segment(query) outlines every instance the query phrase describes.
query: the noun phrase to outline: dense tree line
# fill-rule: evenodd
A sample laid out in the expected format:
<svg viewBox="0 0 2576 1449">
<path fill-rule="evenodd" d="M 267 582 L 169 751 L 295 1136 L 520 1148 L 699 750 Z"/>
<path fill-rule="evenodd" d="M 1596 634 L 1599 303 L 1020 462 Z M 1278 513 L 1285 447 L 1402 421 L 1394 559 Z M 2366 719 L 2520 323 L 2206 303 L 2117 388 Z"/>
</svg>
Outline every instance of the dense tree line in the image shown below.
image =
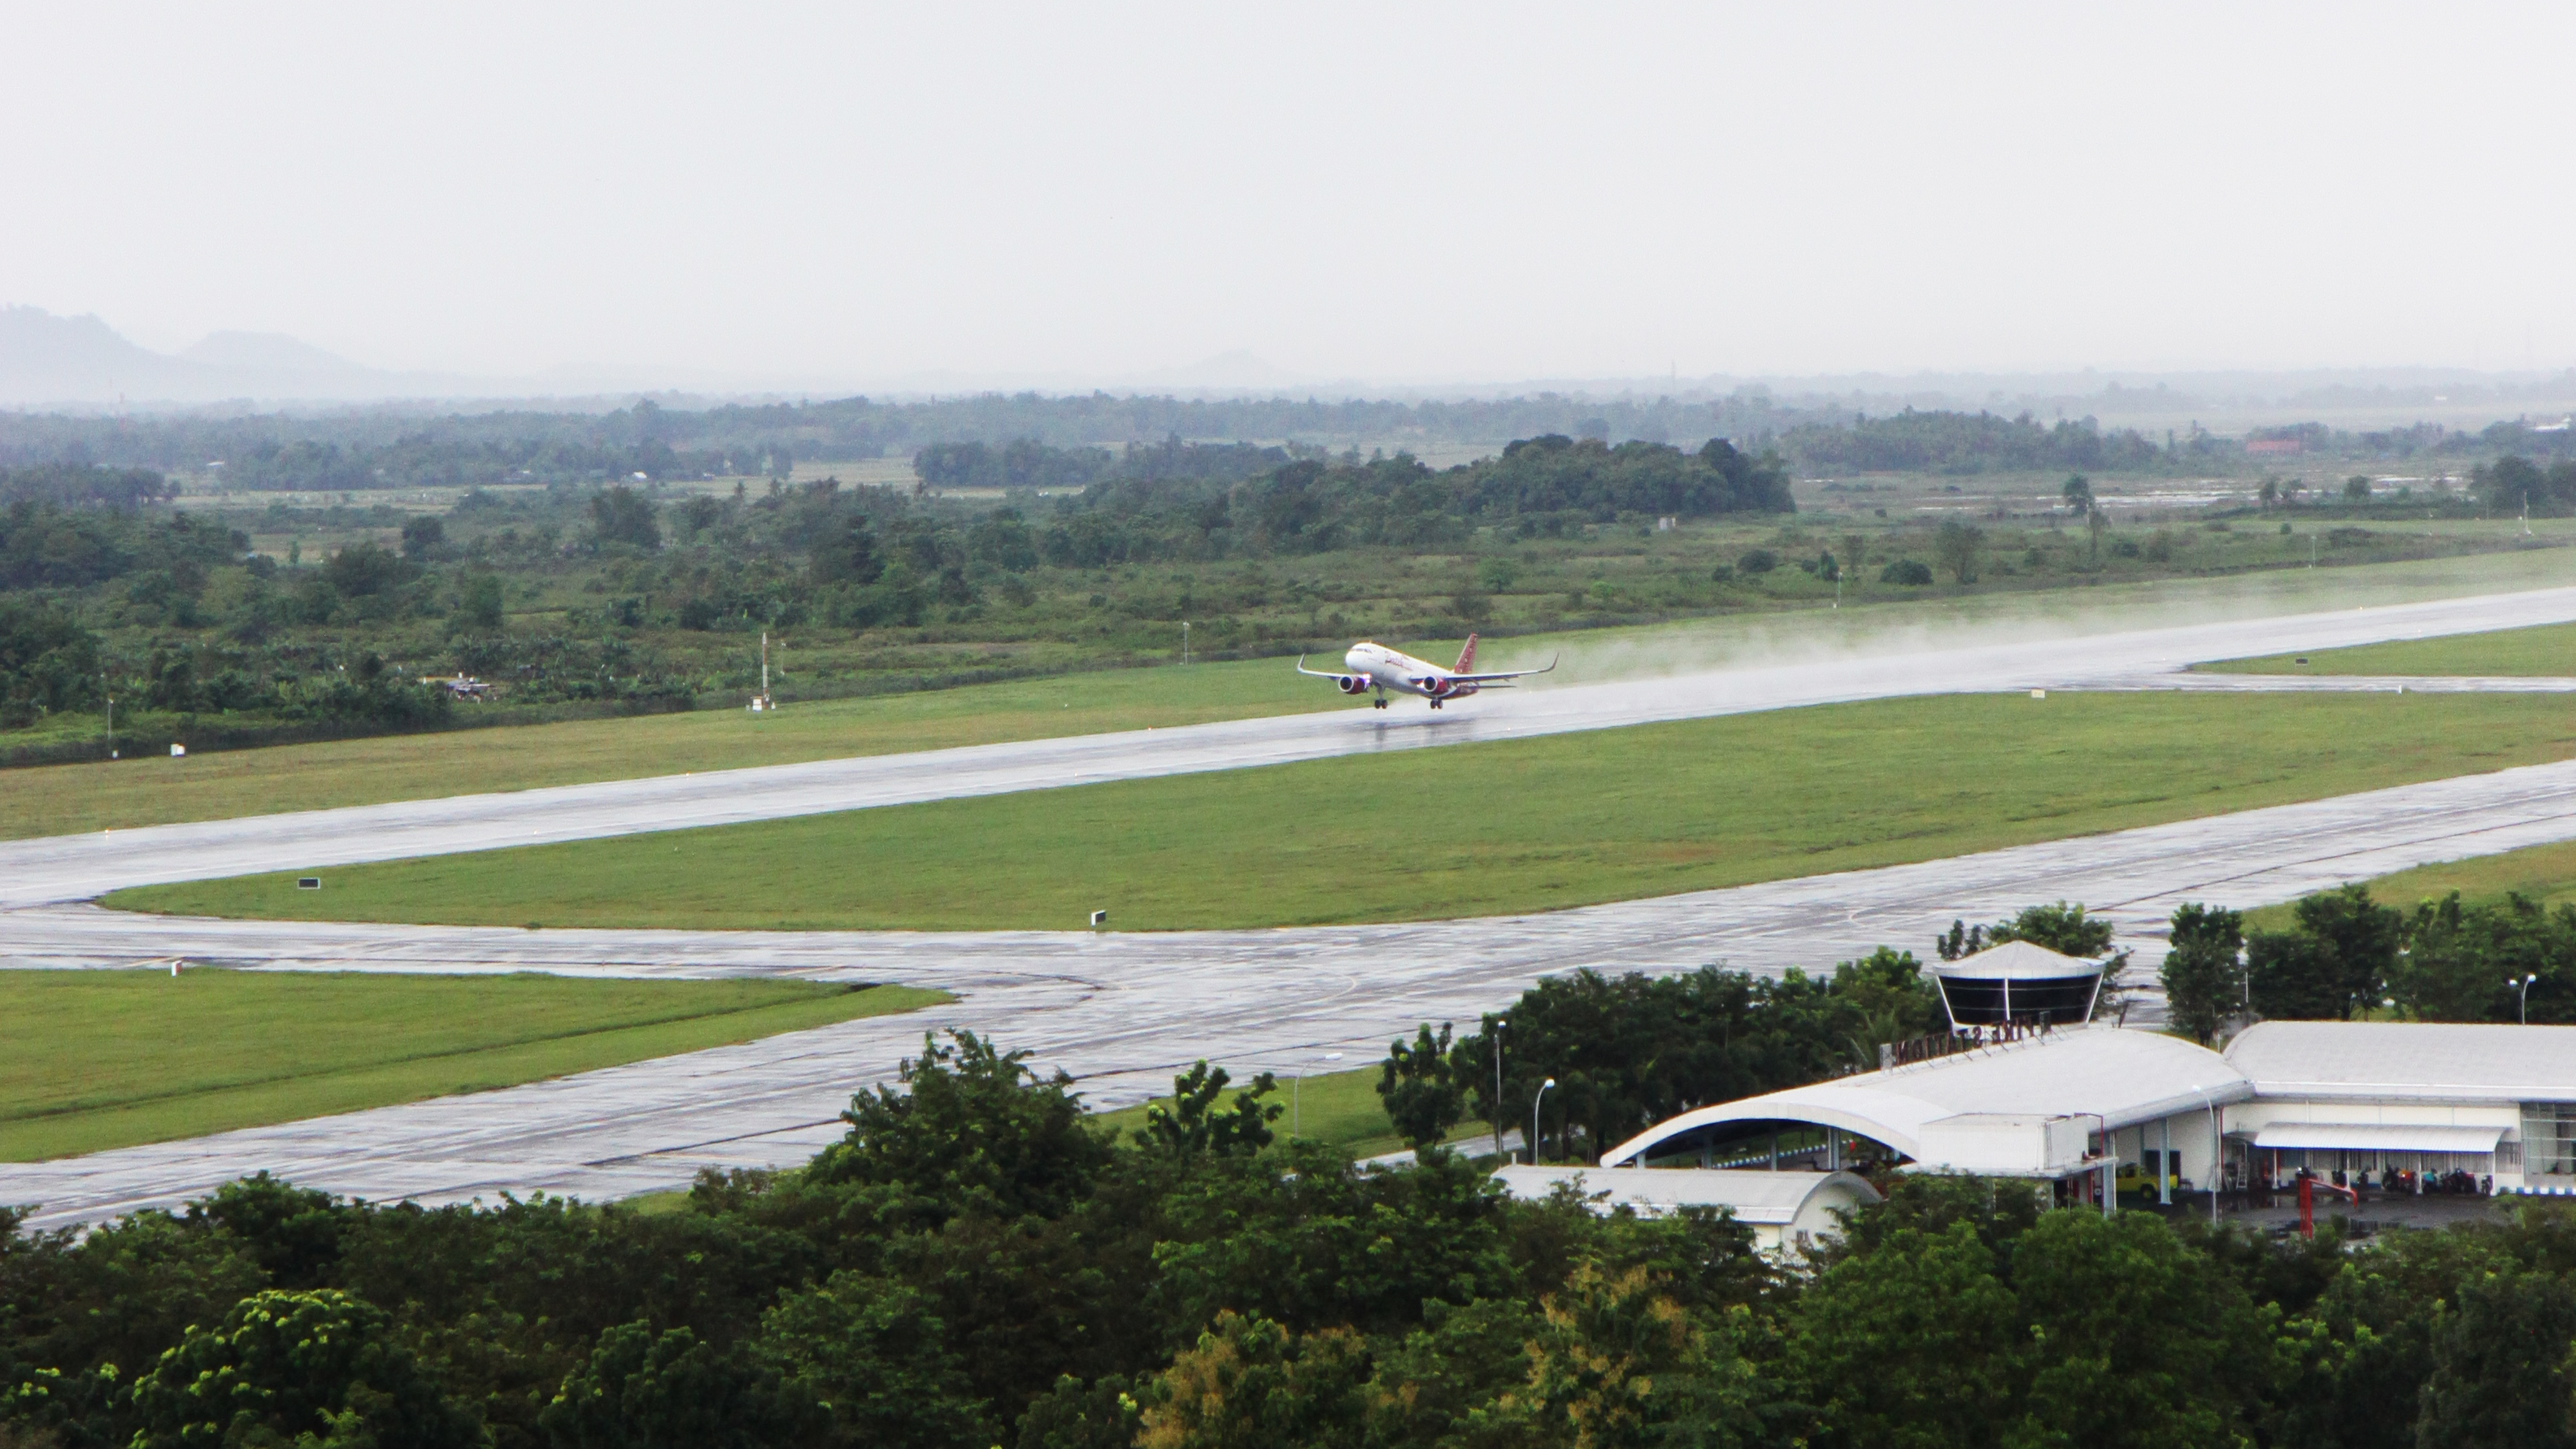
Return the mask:
<svg viewBox="0 0 2576 1449">
<path fill-rule="evenodd" d="M 846 399 L 779 404 L 664 407 L 649 399 L 614 410 L 427 415 L 404 406 L 301 415 L 218 416 L 202 413 L 113 418 L 65 414 L 0 413 L 0 464 L 98 463 L 192 472 L 217 459 L 230 471 L 255 456 L 263 477 L 316 476 L 311 465 L 336 456 L 333 487 L 386 486 L 395 481 L 494 481 L 493 468 L 531 469 L 556 459 L 570 477 L 705 470 L 783 474 L 792 459 L 850 460 L 916 453 L 943 444 L 980 443 L 997 450 L 1023 439 L 1061 449 L 1138 446 L 1152 450 L 1163 439 L 1297 439 L 1309 445 L 1369 439 L 1480 442 L 1550 434 L 1690 445 L 1715 435 L 1758 440 L 1804 414 L 1754 392 L 1713 401 L 1660 398 L 1582 398 L 1549 393 L 1505 399 L 1433 400 L 1198 399 L 1020 393 L 913 400 Z M 665 449 L 673 460 L 657 470 L 643 450 Z M 274 461 L 301 459 L 302 473 Z"/>
<path fill-rule="evenodd" d="M 2576 510 L 2576 459 L 2561 458 L 2545 467 L 2519 454 L 2509 454 L 2490 463 L 2478 465 L 2472 470 L 2471 489 L 2481 502 L 2496 512 L 2515 512 L 2527 507 L 2534 513 L 2561 514 Z"/>
<path fill-rule="evenodd" d="M 1959 474 L 2004 470 L 2049 471 L 2062 469 L 2156 471 L 2170 462 L 2165 448 L 2132 429 L 2104 431 L 2091 418 L 2042 425 L 2026 413 L 2009 419 L 1989 413 L 1907 410 L 1893 415 L 1855 418 L 1847 426 L 1818 422 L 1803 423 L 1781 435 L 1780 446 L 1810 468 L 1855 471 L 1902 471 Z"/>
<path fill-rule="evenodd" d="M 645 1213 L 544 1198 L 432 1209 L 350 1202 L 262 1177 L 231 1185 L 178 1213 L 144 1212 L 86 1233 L 29 1231 L 17 1212 L 0 1220 L 0 1435 L 63 1449 L 293 1444 L 410 1449 L 903 1445 L 934 1449 L 1230 1449 L 1869 1445 L 2329 1443 L 2354 1449 L 2448 1443 L 2566 1444 L 2576 1324 L 2576 1215 L 2544 1205 L 2489 1224 L 2347 1247 L 2334 1230 L 2284 1244 L 2142 1212 L 2044 1211 L 2026 1186 L 1909 1178 L 1806 1260 L 1770 1260 L 1724 1215 L 1597 1216 L 1572 1198 L 1513 1202 L 1468 1161 L 1436 1148 L 1407 1170 L 1363 1170 L 1327 1147 L 1276 1139 L 1269 1082 L 1225 1097 L 1222 1074 L 1197 1071 L 1142 1138 L 1121 1141 L 1090 1118 L 1066 1082 L 963 1034 L 906 1063 L 903 1083 L 857 1095 L 846 1135 L 797 1172 L 703 1175 L 681 1212 Z"/>
<path fill-rule="evenodd" d="M 2247 930 L 2241 913 L 2194 903 L 2177 910 L 2163 976 L 2176 1027 L 2204 1041 L 2213 1038 L 2227 1019 L 2248 1014 L 2269 1019 L 2356 1019 L 2387 1009 L 2424 1021 L 2576 1024 L 2576 904 L 2551 910 L 2516 892 L 2494 901 L 2465 901 L 2457 890 L 2405 912 L 2373 900 L 2366 886 L 2352 884 L 2298 900 L 2286 930 Z"/>
<path fill-rule="evenodd" d="M 1793 970 L 1777 981 L 1713 966 L 1677 976 L 1605 975 L 1588 969 L 1538 982 L 1507 1011 L 1484 1017 L 1476 1031 L 1452 1042 L 1448 1028 L 1394 1044 L 1382 1069 L 1381 1094 L 1398 1129 L 1417 1143 L 1438 1142 L 1467 1115 L 1504 1127 L 1522 1123 L 1542 1081 L 1552 1080 L 1541 1128 L 1555 1144 L 1550 1157 L 1592 1157 L 1657 1121 L 1694 1108 L 1878 1066 L 1877 1047 L 1929 1033 L 1940 1022 L 1939 998 L 1912 955 L 1883 948 L 1818 978 Z"/>
</svg>

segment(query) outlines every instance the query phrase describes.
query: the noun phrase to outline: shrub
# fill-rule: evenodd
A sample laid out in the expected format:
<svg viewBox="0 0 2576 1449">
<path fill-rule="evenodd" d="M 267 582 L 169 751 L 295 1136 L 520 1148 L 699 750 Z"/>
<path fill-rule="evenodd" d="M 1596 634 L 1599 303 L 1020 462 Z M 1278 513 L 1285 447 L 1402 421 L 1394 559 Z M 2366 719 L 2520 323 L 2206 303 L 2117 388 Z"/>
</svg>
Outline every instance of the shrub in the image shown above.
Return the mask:
<svg viewBox="0 0 2576 1449">
<path fill-rule="evenodd" d="M 1880 573 L 1880 583 L 1910 586 L 1925 586 L 1934 583 L 1934 576 L 1929 566 L 1916 559 L 1899 559 L 1886 566 Z"/>
</svg>

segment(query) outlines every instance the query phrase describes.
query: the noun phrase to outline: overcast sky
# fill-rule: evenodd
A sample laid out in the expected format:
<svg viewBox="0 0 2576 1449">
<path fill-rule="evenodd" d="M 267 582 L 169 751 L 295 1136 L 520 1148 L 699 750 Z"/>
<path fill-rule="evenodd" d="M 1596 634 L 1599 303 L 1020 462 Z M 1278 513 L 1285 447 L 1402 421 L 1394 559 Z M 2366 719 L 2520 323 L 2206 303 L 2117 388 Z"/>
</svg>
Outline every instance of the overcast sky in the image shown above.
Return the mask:
<svg viewBox="0 0 2576 1449">
<path fill-rule="evenodd" d="M 1121 379 L 1245 348 L 1294 375 L 1388 382 L 1843 370 L 2566 365 L 2576 361 L 2565 74 L 2576 57 L 2576 7 L 2134 6 L 1084 6 L 490 6 L 15 6 L 0 160 L 0 301 L 97 315 L 146 345 L 175 349 L 216 328 L 287 332 L 375 366 L 507 374 L 572 363 L 637 363 L 863 383 L 935 373 Z"/>
</svg>

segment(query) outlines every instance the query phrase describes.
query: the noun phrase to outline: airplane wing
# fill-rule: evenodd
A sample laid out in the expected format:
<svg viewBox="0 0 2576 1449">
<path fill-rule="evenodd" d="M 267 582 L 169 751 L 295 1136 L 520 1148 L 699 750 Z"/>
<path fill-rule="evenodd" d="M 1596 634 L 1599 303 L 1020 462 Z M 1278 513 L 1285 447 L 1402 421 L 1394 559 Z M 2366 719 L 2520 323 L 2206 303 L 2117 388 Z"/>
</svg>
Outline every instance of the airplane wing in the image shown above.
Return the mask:
<svg viewBox="0 0 2576 1449">
<path fill-rule="evenodd" d="M 1340 679 L 1347 676 L 1348 670 L 1332 671 L 1319 671 L 1307 669 L 1304 664 L 1305 655 L 1300 655 L 1295 669 L 1301 674 L 1316 677 Z"/>
<path fill-rule="evenodd" d="M 1557 666 L 1557 657 L 1552 656 L 1549 665 L 1540 668 L 1512 671 L 1460 674 L 1448 676 L 1455 684 L 1493 685 L 1522 677 L 1550 672 Z"/>
</svg>

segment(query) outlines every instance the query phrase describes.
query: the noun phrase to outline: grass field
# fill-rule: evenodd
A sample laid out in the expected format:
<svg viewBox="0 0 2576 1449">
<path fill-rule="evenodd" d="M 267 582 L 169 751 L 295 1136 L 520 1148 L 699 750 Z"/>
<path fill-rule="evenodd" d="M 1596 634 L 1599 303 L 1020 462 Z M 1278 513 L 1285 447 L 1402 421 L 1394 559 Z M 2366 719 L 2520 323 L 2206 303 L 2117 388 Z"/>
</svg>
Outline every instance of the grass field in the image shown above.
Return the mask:
<svg viewBox="0 0 2576 1449">
<path fill-rule="evenodd" d="M 176 977 L 149 971 L 0 971 L 0 1161 L 31 1161 L 501 1087 L 933 1004 L 944 994 L 905 987 L 858 988 L 780 980 L 636 981 L 521 975 L 480 977 L 241 972 L 205 968 Z"/>
<path fill-rule="evenodd" d="M 1360 1157 L 1402 1150 L 1406 1144 L 1397 1135 L 1375 1090 L 1381 1072 L 1374 1062 L 1366 1067 L 1327 1073 L 1309 1073 L 1300 1084 L 1283 1076 L 1273 1100 L 1284 1109 L 1272 1128 L 1283 1138 L 1292 1134 L 1341 1146 Z M 1147 1103 L 1097 1115 L 1097 1122 L 1123 1129 L 1130 1144 L 1146 1129 Z M 1235 1094 L 1249 1086 L 1252 1072 L 1236 1072 L 1221 1101 L 1229 1107 Z M 1155 1101 L 1168 1105 L 1168 1096 Z"/>
<path fill-rule="evenodd" d="M 804 703 L 764 717 L 731 710 L 439 733 L 0 771 L 0 838 L 16 838 L 992 742 L 1356 706 L 1290 671 L 1290 659 L 1274 659 L 1167 668 L 1109 670 L 932 692 Z M 1517 638 L 1485 655 L 1494 664 L 1564 650 L 1559 682 L 1798 656 L 1820 647 L 1858 647 L 1895 632 L 1919 648 L 1926 631 L 2026 630 L 2034 625 L 2130 628 L 2230 615 L 2374 604 L 2563 582 L 2570 566 L 2564 550 L 2544 550 L 2417 562 L 1952 598 L 1911 604 L 1734 615 L 1667 625 Z M 1421 644 L 1428 655 L 1455 644 Z"/>
<path fill-rule="evenodd" d="M 2220 696 L 2164 693 L 1934 697 L 1836 706 L 1083 787 L 325 870 L 322 891 L 297 891 L 292 873 L 140 888 L 108 897 L 117 907 L 220 916 L 565 926 L 833 929 L 1073 928 L 1102 908 L 1117 929 L 1169 929 L 1419 919 L 1539 910 L 1918 860 L 2570 757 L 2576 753 L 2576 717 L 2555 697 L 2449 695 Z"/>
<path fill-rule="evenodd" d="M 2392 642 L 2292 655 L 2279 655 L 2203 664 L 2194 667 L 2216 673 L 2432 676 L 2576 676 L 2576 623 Z"/>
<path fill-rule="evenodd" d="M 2410 913 L 2420 900 L 2439 899 L 2455 890 L 2469 901 L 2500 899 L 2509 892 L 2517 892 L 2551 907 L 2576 900 L 2576 842 L 2562 842 L 2493 855 L 2431 864 L 2366 881 L 2374 900 Z M 2293 922 L 2291 906 L 2283 904 L 2245 912 L 2250 928 L 2284 930 Z"/>
</svg>

